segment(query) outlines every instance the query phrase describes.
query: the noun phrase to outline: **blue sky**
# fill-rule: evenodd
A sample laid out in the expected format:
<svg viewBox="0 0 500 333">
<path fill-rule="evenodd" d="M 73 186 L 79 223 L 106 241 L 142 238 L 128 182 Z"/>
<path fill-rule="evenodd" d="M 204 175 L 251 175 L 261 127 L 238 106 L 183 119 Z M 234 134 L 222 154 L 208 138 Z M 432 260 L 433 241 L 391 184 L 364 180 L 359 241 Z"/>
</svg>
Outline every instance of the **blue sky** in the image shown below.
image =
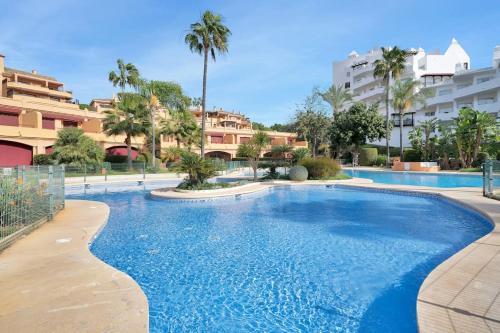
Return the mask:
<svg viewBox="0 0 500 333">
<path fill-rule="evenodd" d="M 39 73 L 55 76 L 83 103 L 95 97 L 110 97 L 115 90 L 107 80 L 107 73 L 116 67 L 116 58 L 134 63 L 145 78 L 179 82 L 189 96 L 201 96 L 202 58 L 189 52 L 183 38 L 190 24 L 196 21 L 206 8 L 223 15 L 226 23 L 232 31 L 228 54 L 209 64 L 209 75 L 207 108 L 220 107 L 245 113 L 253 120 L 269 124 L 289 121 L 296 107 L 315 85 L 325 89 L 332 82 L 332 61 L 342 59 L 354 48 L 360 53 L 379 46 L 422 47 L 429 51 L 437 49 L 444 51 L 454 36 L 470 55 L 473 68 L 490 66 L 493 47 L 500 44 L 500 3 L 496 0 L 472 3 L 464 1 L 326 1 L 151 1 L 112 1 L 28 0 L 10 1 L 0 0 L 0 6 L 6 10 L 0 21 L 0 52 L 6 56 L 6 65 L 25 70 L 37 69 Z"/>
</svg>

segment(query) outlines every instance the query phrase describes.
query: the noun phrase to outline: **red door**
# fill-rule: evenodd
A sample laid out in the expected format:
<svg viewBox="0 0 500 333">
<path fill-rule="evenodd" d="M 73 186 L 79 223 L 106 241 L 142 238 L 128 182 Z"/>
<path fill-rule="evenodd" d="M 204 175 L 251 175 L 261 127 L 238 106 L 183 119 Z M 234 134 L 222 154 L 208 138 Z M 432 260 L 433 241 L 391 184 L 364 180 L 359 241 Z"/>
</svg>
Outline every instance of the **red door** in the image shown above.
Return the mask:
<svg viewBox="0 0 500 333">
<path fill-rule="evenodd" d="M 11 167 L 19 165 L 32 165 L 32 147 L 30 146 L 15 142 L 0 140 L 0 167 Z"/>
</svg>

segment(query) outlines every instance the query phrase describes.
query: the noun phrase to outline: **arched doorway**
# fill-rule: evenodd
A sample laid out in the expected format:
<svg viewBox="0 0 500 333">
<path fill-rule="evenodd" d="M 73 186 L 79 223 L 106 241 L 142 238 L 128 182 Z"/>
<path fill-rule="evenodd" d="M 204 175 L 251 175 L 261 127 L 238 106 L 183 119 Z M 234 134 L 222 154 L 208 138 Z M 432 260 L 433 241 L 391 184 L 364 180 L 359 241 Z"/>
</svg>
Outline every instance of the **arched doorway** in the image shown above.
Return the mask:
<svg viewBox="0 0 500 333">
<path fill-rule="evenodd" d="M 0 140 L 0 167 L 13 167 L 19 165 L 32 165 L 33 147 L 31 146 L 16 142 L 8 141 L 4 140 Z"/>
<path fill-rule="evenodd" d="M 209 152 L 205 153 L 205 157 L 222 159 L 226 161 L 230 161 L 232 157 L 231 158 L 231 154 L 226 152 L 220 151 L 211 151 L 213 152 Z"/>
</svg>

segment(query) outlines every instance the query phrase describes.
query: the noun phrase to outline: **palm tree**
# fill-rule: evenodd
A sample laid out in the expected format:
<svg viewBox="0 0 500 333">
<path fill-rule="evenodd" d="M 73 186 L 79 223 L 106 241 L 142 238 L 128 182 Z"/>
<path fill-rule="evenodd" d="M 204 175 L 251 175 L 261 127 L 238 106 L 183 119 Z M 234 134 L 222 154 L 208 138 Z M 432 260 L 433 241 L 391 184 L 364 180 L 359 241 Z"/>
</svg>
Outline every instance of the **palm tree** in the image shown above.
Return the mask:
<svg viewBox="0 0 500 333">
<path fill-rule="evenodd" d="M 185 110 L 179 110 L 170 112 L 170 117 L 161 121 L 160 126 L 160 132 L 161 134 L 174 137 L 177 143 L 177 147 L 180 148 L 182 144 L 188 147 L 189 149 L 193 139 L 198 137 L 198 126 L 195 119 L 189 111 Z"/>
<path fill-rule="evenodd" d="M 158 88 L 154 81 L 141 80 L 140 85 L 140 91 L 146 103 L 147 108 L 150 113 L 151 128 L 152 142 L 152 167 L 155 168 L 156 160 L 156 145 L 155 130 L 156 112 L 160 109 L 161 105 L 158 96 Z"/>
<path fill-rule="evenodd" d="M 432 158 L 431 145 L 431 135 L 435 132 L 438 127 L 438 122 L 437 118 L 432 118 L 432 119 L 419 122 L 420 126 L 423 130 L 425 142 L 424 145 L 424 155 L 423 160 L 427 161 Z"/>
<path fill-rule="evenodd" d="M 333 114 L 333 118 L 337 112 L 341 111 L 343 107 L 347 102 L 351 101 L 353 96 L 349 90 L 345 89 L 343 85 L 336 86 L 332 85 L 327 91 L 319 93 L 323 100 L 331 105 Z"/>
<path fill-rule="evenodd" d="M 201 149 L 201 155 L 204 159 L 205 125 L 206 94 L 207 70 L 209 53 L 214 62 L 216 60 L 216 53 L 223 54 L 227 53 L 228 49 L 228 38 L 231 34 L 230 30 L 222 23 L 222 18 L 219 14 L 215 14 L 207 10 L 201 15 L 201 21 L 191 24 L 190 30 L 185 37 L 185 42 L 189 47 L 191 51 L 204 56 L 203 82 L 202 87 L 202 99 L 201 103 L 202 109 Z"/>
<path fill-rule="evenodd" d="M 404 71 L 407 58 L 413 54 L 411 51 L 401 49 L 397 47 L 387 48 L 381 47 L 382 54 L 382 58 L 377 60 L 372 64 L 375 66 L 373 74 L 375 78 L 382 78 L 385 89 L 386 122 L 386 143 L 387 155 L 386 166 L 389 167 L 390 163 L 390 149 L 389 145 L 390 131 L 389 106 L 389 92 L 390 78 L 398 79 Z"/>
<path fill-rule="evenodd" d="M 122 94 L 123 94 L 127 85 L 128 85 L 134 88 L 138 88 L 140 84 L 140 75 L 138 69 L 131 63 L 125 64 L 122 59 L 117 59 L 118 71 L 110 71 L 108 79 L 112 83 L 114 87 L 119 86 L 121 90 Z"/>
<path fill-rule="evenodd" d="M 265 132 L 259 131 L 252 138 L 249 142 L 242 144 L 238 145 L 237 156 L 240 157 L 246 157 L 253 170 L 253 180 L 257 182 L 257 171 L 259 164 L 259 162 L 263 149 L 268 146 L 271 140 L 269 136 Z"/>
<path fill-rule="evenodd" d="M 393 96 L 392 105 L 394 109 L 398 111 L 399 117 L 400 139 L 400 156 L 402 162 L 403 160 L 403 122 L 404 114 L 410 110 L 414 106 L 418 103 L 425 104 L 425 96 L 424 90 L 417 91 L 420 83 L 419 81 L 410 79 L 405 80 L 396 80 L 394 84 L 390 89 L 392 96 Z"/>
<path fill-rule="evenodd" d="M 114 135 L 120 135 L 124 134 L 126 137 L 125 142 L 127 146 L 127 156 L 128 168 L 132 170 L 131 143 L 132 137 L 140 135 L 147 134 L 150 126 L 149 118 L 148 114 L 147 103 L 141 94 L 131 93 L 122 93 L 120 96 L 120 100 L 113 110 L 105 111 L 106 116 L 103 121 L 103 130 L 105 134 L 109 136 Z"/>
</svg>

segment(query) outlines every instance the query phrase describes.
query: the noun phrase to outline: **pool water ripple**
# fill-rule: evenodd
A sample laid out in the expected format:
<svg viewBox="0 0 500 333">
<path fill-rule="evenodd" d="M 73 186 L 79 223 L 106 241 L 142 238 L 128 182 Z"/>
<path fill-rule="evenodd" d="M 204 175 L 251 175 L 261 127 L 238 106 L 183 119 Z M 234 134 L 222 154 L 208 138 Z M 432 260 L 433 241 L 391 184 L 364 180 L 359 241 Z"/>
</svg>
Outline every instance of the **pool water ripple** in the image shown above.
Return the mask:
<svg viewBox="0 0 500 333">
<path fill-rule="evenodd" d="M 477 214 L 435 198 L 338 188 L 306 187 L 296 188 L 278 188 L 261 196 L 237 200 L 198 202 L 181 202 L 152 200 L 143 191 L 116 193 L 97 193 L 75 197 L 103 201 L 112 207 L 109 222 L 90 248 L 96 256 L 133 277 L 147 295 L 150 308 L 150 331 L 156 332 L 416 332 L 416 299 L 419 287 L 429 272 L 444 259 L 491 230 L 491 225 Z"/>
</svg>

